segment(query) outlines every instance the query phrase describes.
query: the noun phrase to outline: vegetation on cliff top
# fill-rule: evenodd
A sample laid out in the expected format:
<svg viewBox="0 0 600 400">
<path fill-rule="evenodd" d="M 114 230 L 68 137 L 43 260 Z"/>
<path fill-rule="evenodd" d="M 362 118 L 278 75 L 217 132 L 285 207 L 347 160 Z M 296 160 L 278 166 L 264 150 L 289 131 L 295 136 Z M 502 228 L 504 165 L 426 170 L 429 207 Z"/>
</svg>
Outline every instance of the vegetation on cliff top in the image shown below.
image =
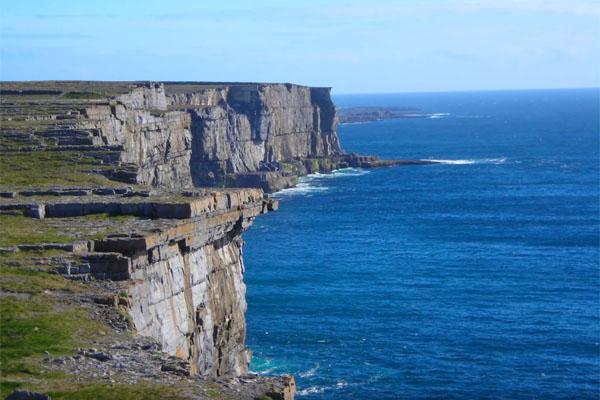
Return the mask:
<svg viewBox="0 0 600 400">
<path fill-rule="evenodd" d="M 80 217 L 62 218 L 33 219 L 22 215 L 0 215 L 0 247 L 5 247 L 23 244 L 50 243 L 69 243 L 79 240 L 99 239 L 121 228 L 123 223 L 137 219 L 137 217 L 129 215 L 112 216 L 107 214 L 93 214 Z"/>
<path fill-rule="evenodd" d="M 112 328 L 90 315 L 90 310 L 74 302 L 65 301 L 69 294 L 90 293 L 90 287 L 82 283 L 67 280 L 60 276 L 50 274 L 34 260 L 59 255 L 58 250 L 32 252 L 0 255 L 0 362 L 0 399 L 17 389 L 47 392 L 53 399 L 86 399 L 135 400 L 168 398 L 181 399 L 178 388 L 172 386 L 149 383 L 142 385 L 109 384 L 102 382 L 75 383 L 67 374 L 46 369 L 42 361 L 47 352 L 53 357 L 73 354 L 77 347 L 90 346 L 102 331 L 105 340 L 110 340 Z"/>
<path fill-rule="evenodd" d="M 1 154 L 0 159 L 0 185 L 8 187 L 57 186 L 72 186 L 76 185 L 95 186 L 117 186 L 122 183 L 112 181 L 101 175 L 91 172 L 92 169 L 100 169 L 104 167 L 91 157 L 84 157 L 76 152 L 62 152 L 43 151 L 39 152 Z"/>
</svg>

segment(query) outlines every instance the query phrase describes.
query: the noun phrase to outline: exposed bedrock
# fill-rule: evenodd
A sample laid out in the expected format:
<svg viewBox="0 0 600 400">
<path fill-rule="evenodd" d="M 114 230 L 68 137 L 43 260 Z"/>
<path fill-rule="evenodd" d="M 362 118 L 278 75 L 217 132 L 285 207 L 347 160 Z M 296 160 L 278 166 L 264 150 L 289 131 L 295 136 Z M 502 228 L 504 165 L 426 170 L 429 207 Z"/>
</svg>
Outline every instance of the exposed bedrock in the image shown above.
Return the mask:
<svg viewBox="0 0 600 400">
<path fill-rule="evenodd" d="M 245 320 L 246 302 L 245 297 L 246 289 L 243 279 L 242 241 L 240 235 L 255 216 L 267 211 L 258 195 L 244 192 L 247 196 L 246 202 L 241 209 L 237 207 L 229 208 L 222 212 L 208 214 L 203 218 L 183 222 L 166 230 L 156 239 L 147 238 L 143 243 L 132 241 L 132 247 L 125 247 L 122 251 L 132 259 L 129 290 L 130 304 L 130 314 L 138 334 L 159 339 L 162 343 L 164 351 L 190 361 L 191 373 L 210 376 L 237 375 L 246 374 L 251 355 L 245 346 L 246 325 Z M 114 245 L 118 250 L 119 245 L 110 241 L 103 244 L 109 248 Z"/>
<path fill-rule="evenodd" d="M 305 160 L 330 158 L 343 155 L 336 132 L 337 116 L 328 88 L 312 88 L 288 84 L 247 84 L 212 86 L 193 85 L 184 92 L 180 92 L 178 85 L 151 84 L 143 85 L 104 104 L 91 104 L 85 108 L 82 127 L 92 131 L 97 137 L 96 144 L 122 146 L 120 158 L 121 166 L 114 171 L 113 178 L 156 186 L 175 188 L 193 186 L 231 186 L 260 187 L 270 192 L 292 184 Z"/>
<path fill-rule="evenodd" d="M 10 93 L 1 99 L 0 151 L 7 153 L 43 152 L 44 156 L 63 152 L 71 154 L 69 160 L 83 159 L 79 179 L 85 179 L 80 187 L 0 188 L 0 213 L 21 214 L 37 219 L 63 219 L 77 224 L 77 230 L 106 236 L 76 243 L 62 244 L 51 243 L 21 244 L 11 251 L 58 249 L 76 254 L 74 260 L 61 264 L 57 272 L 78 279 L 108 279 L 123 284 L 124 294 L 119 293 L 118 303 L 127 310 L 135 333 L 157 339 L 164 351 L 187 362 L 190 374 L 214 377 L 245 375 L 251 355 L 245 345 L 246 327 L 245 316 L 246 306 L 241 234 L 256 216 L 277 208 L 276 202 L 263 197 L 263 191 L 270 192 L 294 185 L 299 176 L 351 166 L 366 168 L 424 161 L 389 161 L 342 152 L 336 132 L 338 118 L 328 88 L 313 88 L 289 84 L 242 84 L 91 82 L 4 83 L 2 90 Z M 106 222 L 117 231 L 107 235 L 97 230 L 98 220 L 82 218 L 90 214 L 123 215 L 136 218 Z M 138 185 L 126 188 L 101 187 L 86 179 L 99 172 L 112 179 Z M 288 380 L 284 398 L 292 398 L 294 389 L 293 380 Z M 30 94 L 37 84 L 48 89 L 42 94 Z M 30 96 L 43 96 L 32 100 L 16 98 L 26 93 Z M 204 186 L 235 189 L 194 189 Z"/>
<path fill-rule="evenodd" d="M 24 198 L 16 197 L 0 204 L 0 212 L 21 213 L 32 218 L 59 221 L 65 218 L 65 224 L 77 222 L 77 230 L 93 233 L 98 220 L 85 217 L 99 214 L 130 217 L 113 222 L 106 237 L 63 244 L 55 243 L 27 244 L 17 245 L 12 251 L 62 250 L 74 255 L 58 261 L 56 271 L 70 278 L 86 281 L 92 279 L 118 281 L 126 294 L 119 293 L 119 301 L 128 311 L 134 331 L 139 335 L 152 337 L 161 343 L 163 351 L 187 361 L 192 375 L 213 376 L 238 376 L 246 374 L 251 352 L 245 347 L 246 326 L 245 317 L 246 306 L 241 233 L 250 226 L 255 217 L 277 208 L 277 200 L 263 198 L 262 190 L 248 188 L 217 191 L 196 191 L 184 194 L 155 196 L 99 195 L 93 193 L 72 195 L 72 190 L 49 198 L 37 193 Z"/>
</svg>

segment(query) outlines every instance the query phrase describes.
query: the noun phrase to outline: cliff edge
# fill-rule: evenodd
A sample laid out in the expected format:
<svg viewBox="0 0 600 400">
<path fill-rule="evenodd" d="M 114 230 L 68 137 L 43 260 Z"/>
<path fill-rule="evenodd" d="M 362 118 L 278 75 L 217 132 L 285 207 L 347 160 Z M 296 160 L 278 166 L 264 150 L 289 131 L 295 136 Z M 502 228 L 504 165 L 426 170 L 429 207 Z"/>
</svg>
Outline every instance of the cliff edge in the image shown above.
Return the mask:
<svg viewBox="0 0 600 400">
<path fill-rule="evenodd" d="M 364 168 L 426 162 L 410 160 L 386 160 L 343 153 L 336 132 L 338 117 L 328 89 L 286 84 L 169 82 L 46 82 L 4 82 L 0 84 L 0 287 L 2 397 L 15 389 L 37 390 L 63 398 L 93 398 L 97 392 L 111 393 L 111 398 L 149 398 L 156 393 L 169 398 L 267 398 L 292 399 L 296 388 L 293 377 L 263 377 L 248 372 L 251 354 L 245 345 L 246 307 L 241 235 L 257 216 L 277 209 L 277 202 L 263 194 L 295 185 L 299 176 L 351 166 Z"/>
</svg>

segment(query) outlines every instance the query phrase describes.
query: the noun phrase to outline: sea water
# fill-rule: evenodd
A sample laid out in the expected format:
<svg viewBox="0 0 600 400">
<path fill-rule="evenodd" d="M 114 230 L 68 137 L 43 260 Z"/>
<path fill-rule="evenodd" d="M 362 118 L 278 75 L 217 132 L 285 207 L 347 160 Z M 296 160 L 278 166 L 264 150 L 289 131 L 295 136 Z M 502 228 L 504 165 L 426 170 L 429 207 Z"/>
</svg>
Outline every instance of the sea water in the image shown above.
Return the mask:
<svg viewBox="0 0 600 400">
<path fill-rule="evenodd" d="M 348 96 L 335 97 L 338 106 L 384 106 L 417 107 L 435 118 L 391 120 L 339 126 L 338 133 L 345 151 L 391 158 L 433 159 L 441 164 L 397 167 L 369 170 L 343 169 L 328 175 L 312 175 L 302 179 L 298 187 L 277 193 L 282 205 L 278 211 L 257 219 L 245 236 L 246 281 L 248 286 L 248 344 L 255 354 L 250 369 L 261 374 L 295 374 L 299 399 L 388 399 L 399 398 L 598 399 L 600 387 L 599 162 L 599 90 L 560 90 Z"/>
</svg>

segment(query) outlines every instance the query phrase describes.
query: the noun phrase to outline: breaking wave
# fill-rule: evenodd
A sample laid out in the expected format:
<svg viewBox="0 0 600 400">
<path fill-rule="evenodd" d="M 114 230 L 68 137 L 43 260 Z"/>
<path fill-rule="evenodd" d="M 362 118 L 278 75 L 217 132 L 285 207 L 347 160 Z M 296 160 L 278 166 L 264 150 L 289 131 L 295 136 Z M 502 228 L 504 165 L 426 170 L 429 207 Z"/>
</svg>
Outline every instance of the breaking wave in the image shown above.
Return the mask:
<svg viewBox="0 0 600 400">
<path fill-rule="evenodd" d="M 435 119 L 444 118 L 452 114 L 449 113 L 433 113 L 429 115 L 428 116 L 427 118 L 431 119 Z"/>
<path fill-rule="evenodd" d="M 456 160 L 448 159 L 423 159 L 423 161 L 431 161 L 442 164 L 455 165 L 459 165 L 482 164 L 503 164 L 507 159 L 505 156 L 500 158 L 476 159 L 454 159 Z"/>
<path fill-rule="evenodd" d="M 305 389 L 303 389 L 299 390 L 296 394 L 298 396 L 304 396 L 312 394 L 319 394 L 324 392 L 327 390 L 331 390 L 340 389 L 345 387 L 348 386 L 348 383 L 344 381 L 340 381 L 335 384 L 336 385 L 328 386 L 311 386 Z"/>
<path fill-rule="evenodd" d="M 276 197 L 282 197 L 298 195 L 307 195 L 319 192 L 326 192 L 329 188 L 325 186 L 315 186 L 310 184 L 310 182 L 299 182 L 295 187 L 283 189 L 273 194 Z"/>
<path fill-rule="evenodd" d="M 335 178 L 358 176 L 368 174 L 370 171 L 358 168 L 343 168 L 325 174 L 317 172 L 300 178 L 298 183 L 295 187 L 283 189 L 273 194 L 276 197 L 285 197 L 299 195 L 311 195 L 316 193 L 329 191 L 328 187 L 324 185 L 322 181 Z"/>
<path fill-rule="evenodd" d="M 305 378 L 314 376 L 319 368 L 319 364 L 316 365 L 316 366 L 304 372 L 298 373 L 299 377 Z"/>
<path fill-rule="evenodd" d="M 350 167 L 346 168 L 334 170 L 330 173 L 323 174 L 318 172 L 316 173 L 307 175 L 306 177 L 300 178 L 300 181 L 309 181 L 317 179 L 328 179 L 340 177 L 353 176 L 359 176 L 364 175 L 370 173 L 370 171 L 364 169 L 358 168 L 354 168 Z"/>
</svg>

